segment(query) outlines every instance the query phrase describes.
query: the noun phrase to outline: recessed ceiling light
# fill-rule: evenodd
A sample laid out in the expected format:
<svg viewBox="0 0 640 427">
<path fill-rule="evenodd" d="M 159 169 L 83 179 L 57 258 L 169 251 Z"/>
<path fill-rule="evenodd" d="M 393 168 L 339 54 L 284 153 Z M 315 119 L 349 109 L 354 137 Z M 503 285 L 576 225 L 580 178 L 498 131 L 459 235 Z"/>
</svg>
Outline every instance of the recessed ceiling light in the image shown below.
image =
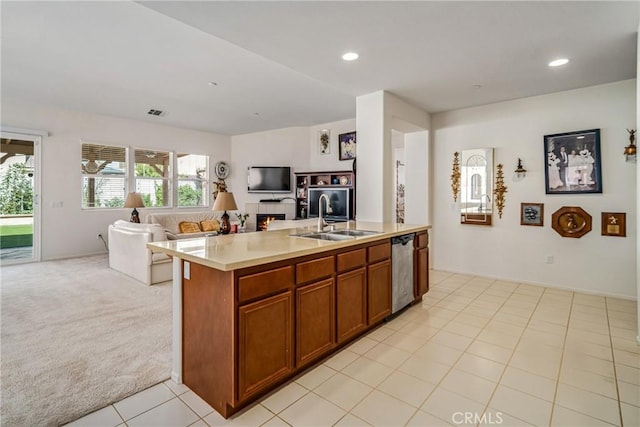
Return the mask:
<svg viewBox="0 0 640 427">
<path fill-rule="evenodd" d="M 352 61 L 358 59 L 359 55 L 357 53 L 353 52 L 349 52 L 342 55 L 342 59 L 346 61 Z"/>
<path fill-rule="evenodd" d="M 209 83 L 208 81 L 208 85 L 212 86 L 216 86 L 218 85 L 217 82 L 210 81 Z"/>
<path fill-rule="evenodd" d="M 477 89 L 483 88 L 482 87 L 482 85 L 478 84 L 474 85 L 473 84 L 472 88 Z"/>
<path fill-rule="evenodd" d="M 552 67 L 556 67 L 564 65 L 568 63 L 569 61 L 569 60 L 565 58 L 561 58 L 550 62 L 548 65 L 548 66 Z"/>
</svg>

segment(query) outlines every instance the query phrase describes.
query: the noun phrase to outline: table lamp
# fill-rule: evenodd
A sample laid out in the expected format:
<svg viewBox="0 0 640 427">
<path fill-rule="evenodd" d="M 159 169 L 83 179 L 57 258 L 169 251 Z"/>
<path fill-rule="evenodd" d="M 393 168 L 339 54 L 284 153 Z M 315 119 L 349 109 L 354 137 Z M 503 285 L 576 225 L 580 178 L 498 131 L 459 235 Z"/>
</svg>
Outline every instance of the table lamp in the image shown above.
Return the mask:
<svg viewBox="0 0 640 427">
<path fill-rule="evenodd" d="M 227 214 L 227 210 L 238 210 L 235 200 L 232 192 L 218 192 L 217 196 L 214 203 L 212 210 L 215 211 L 224 211 L 224 212 L 221 218 L 220 233 L 223 234 L 229 234 L 231 228 L 229 220 L 229 215 Z"/>
<path fill-rule="evenodd" d="M 140 207 L 144 207 L 144 203 L 140 194 L 135 192 L 131 192 L 127 194 L 126 199 L 124 205 L 125 208 L 133 208 L 131 215 L 130 222 L 140 223 L 139 214 L 136 208 Z"/>
</svg>

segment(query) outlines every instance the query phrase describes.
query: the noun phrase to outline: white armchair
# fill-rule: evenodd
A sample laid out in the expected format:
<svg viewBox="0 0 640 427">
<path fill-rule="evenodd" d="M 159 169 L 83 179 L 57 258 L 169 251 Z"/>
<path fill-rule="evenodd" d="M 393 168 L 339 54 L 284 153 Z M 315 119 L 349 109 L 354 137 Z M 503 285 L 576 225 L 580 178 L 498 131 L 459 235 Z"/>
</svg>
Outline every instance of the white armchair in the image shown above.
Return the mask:
<svg viewBox="0 0 640 427">
<path fill-rule="evenodd" d="M 147 285 L 163 282 L 172 279 L 172 258 L 162 253 L 154 253 L 145 245 L 151 242 L 166 241 L 166 236 L 162 226 L 155 224 L 137 224 L 119 220 L 109 226 L 108 232 L 109 250 L 109 267 L 121 272 Z"/>
</svg>

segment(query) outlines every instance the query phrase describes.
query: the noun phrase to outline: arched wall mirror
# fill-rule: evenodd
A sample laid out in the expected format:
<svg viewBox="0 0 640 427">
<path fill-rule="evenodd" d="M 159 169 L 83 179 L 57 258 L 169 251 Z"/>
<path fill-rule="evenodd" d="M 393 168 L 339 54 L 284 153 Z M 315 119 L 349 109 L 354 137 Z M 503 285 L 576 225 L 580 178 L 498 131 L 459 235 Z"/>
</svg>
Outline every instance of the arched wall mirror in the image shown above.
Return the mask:
<svg viewBox="0 0 640 427">
<path fill-rule="evenodd" d="M 479 149 L 462 150 L 460 166 L 461 172 L 461 223 L 466 224 L 487 225 L 491 225 L 492 212 L 493 170 L 493 148 L 481 148 Z"/>
</svg>

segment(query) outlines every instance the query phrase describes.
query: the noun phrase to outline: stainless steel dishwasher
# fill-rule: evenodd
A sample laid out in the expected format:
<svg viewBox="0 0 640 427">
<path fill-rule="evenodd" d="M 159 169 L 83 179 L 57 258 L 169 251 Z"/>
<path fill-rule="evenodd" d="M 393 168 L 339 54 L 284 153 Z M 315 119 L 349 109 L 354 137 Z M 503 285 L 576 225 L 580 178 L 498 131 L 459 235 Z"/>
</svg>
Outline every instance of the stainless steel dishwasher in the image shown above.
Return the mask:
<svg viewBox="0 0 640 427">
<path fill-rule="evenodd" d="M 413 242 L 416 234 L 414 233 L 404 235 L 391 238 L 392 250 L 392 314 L 396 313 L 411 303 L 414 299 L 414 281 L 413 277 L 414 267 L 414 247 Z"/>
</svg>

